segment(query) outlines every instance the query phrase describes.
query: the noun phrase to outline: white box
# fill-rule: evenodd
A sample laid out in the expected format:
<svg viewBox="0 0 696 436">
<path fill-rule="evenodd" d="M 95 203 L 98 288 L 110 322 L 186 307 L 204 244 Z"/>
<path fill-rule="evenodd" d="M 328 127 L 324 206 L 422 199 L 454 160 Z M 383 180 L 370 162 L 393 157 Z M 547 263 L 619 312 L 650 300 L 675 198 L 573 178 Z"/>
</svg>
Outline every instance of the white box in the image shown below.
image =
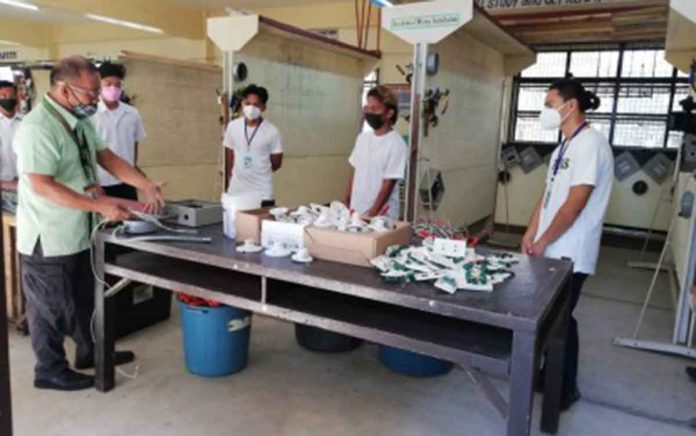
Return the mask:
<svg viewBox="0 0 696 436">
<path fill-rule="evenodd" d="M 261 243 L 264 248 L 269 248 L 271 241 L 282 243 L 285 247 L 294 251 L 304 248 L 304 241 L 305 225 L 298 224 L 294 223 L 278 222 L 271 220 L 263 220 L 261 231 Z"/>
</svg>

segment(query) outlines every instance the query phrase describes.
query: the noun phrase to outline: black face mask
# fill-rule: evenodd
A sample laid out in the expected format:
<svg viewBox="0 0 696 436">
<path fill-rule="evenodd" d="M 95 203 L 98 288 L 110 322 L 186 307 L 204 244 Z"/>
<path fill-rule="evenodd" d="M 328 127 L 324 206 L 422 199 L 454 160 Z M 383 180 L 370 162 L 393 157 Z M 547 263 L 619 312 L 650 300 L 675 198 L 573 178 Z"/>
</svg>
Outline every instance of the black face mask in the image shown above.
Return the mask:
<svg viewBox="0 0 696 436">
<path fill-rule="evenodd" d="M 18 100 L 15 98 L 11 98 L 7 99 L 0 99 L 0 107 L 5 110 L 5 111 L 10 112 L 14 111 L 17 105 Z"/>
<path fill-rule="evenodd" d="M 372 129 L 377 130 L 381 128 L 385 124 L 385 120 L 383 118 L 383 114 L 367 113 L 365 113 L 365 120 Z"/>
</svg>

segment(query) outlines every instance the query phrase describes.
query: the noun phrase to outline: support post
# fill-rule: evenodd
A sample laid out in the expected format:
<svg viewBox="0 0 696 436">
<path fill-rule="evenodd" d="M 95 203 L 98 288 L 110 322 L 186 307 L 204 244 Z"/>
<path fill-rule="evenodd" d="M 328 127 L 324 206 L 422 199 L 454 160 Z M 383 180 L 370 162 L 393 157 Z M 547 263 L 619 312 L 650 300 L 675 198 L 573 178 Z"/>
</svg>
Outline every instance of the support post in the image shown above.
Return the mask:
<svg viewBox="0 0 696 436">
<path fill-rule="evenodd" d="M 95 376 L 95 387 L 102 392 L 107 392 L 115 387 L 115 367 L 114 363 L 115 339 L 113 299 L 106 298 L 106 289 L 104 283 L 105 245 L 102 235 L 97 235 L 93 252 L 96 274 L 99 280 L 95 280 Z"/>
<path fill-rule="evenodd" d="M 5 286 L 5 279 L 0 280 L 0 382 L 0 434 L 11 436 L 13 431 L 12 418 L 11 391 L 9 353 L 7 309 L 5 295 L 6 291 Z M 0 271 L 4 271 L 4 256 L 0 256 Z M 3 233 L 5 232 L 0 231 L 0 246 L 4 246 Z"/>
<path fill-rule="evenodd" d="M 419 173 L 420 147 L 423 135 L 422 131 L 423 113 L 422 108 L 425 91 L 426 73 L 426 67 L 428 48 L 428 44 L 423 42 L 415 44 L 412 79 L 411 84 L 410 140 L 410 156 L 408 170 L 406 193 L 406 220 L 410 222 L 415 222 L 418 218 L 418 200 L 420 181 Z"/>
</svg>

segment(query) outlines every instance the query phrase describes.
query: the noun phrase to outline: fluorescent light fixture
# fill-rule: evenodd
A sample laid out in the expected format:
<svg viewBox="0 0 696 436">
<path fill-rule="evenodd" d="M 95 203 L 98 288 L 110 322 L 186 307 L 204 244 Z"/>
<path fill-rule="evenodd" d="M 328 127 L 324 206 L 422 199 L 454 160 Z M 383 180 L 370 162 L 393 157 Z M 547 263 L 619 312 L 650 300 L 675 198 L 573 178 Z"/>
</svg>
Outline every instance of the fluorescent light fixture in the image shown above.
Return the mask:
<svg viewBox="0 0 696 436">
<path fill-rule="evenodd" d="M 39 7 L 35 5 L 19 1 L 13 0 L 0 0 L 0 4 L 2 4 L 15 7 L 33 11 L 38 11 Z"/>
<path fill-rule="evenodd" d="M 393 5 L 390 1 L 386 0 L 371 0 L 373 4 L 377 5 L 376 6 L 384 8 L 385 7 L 393 7 Z"/>
<path fill-rule="evenodd" d="M 94 14 L 86 13 L 85 16 L 90 19 L 106 23 L 148 32 L 161 34 L 165 32 L 162 29 L 150 26 L 140 24 L 132 22 Z M 1 3 L 4 0 L 0 0 Z"/>
</svg>

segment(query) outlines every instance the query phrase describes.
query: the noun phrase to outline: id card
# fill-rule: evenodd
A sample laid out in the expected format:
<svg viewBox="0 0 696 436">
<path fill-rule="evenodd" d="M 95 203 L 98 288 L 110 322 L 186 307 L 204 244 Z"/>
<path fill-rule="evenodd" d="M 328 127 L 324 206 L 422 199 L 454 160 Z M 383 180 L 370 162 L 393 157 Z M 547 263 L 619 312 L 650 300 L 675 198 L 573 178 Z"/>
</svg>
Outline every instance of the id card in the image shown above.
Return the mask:
<svg viewBox="0 0 696 436">
<path fill-rule="evenodd" d="M 251 169 L 253 165 L 253 161 L 251 155 L 244 155 L 243 158 L 243 167 L 246 169 Z"/>
<path fill-rule="evenodd" d="M 547 209 L 549 205 L 551 197 L 552 192 L 551 189 L 548 189 L 545 195 L 545 199 L 543 205 L 543 209 Z"/>
</svg>

